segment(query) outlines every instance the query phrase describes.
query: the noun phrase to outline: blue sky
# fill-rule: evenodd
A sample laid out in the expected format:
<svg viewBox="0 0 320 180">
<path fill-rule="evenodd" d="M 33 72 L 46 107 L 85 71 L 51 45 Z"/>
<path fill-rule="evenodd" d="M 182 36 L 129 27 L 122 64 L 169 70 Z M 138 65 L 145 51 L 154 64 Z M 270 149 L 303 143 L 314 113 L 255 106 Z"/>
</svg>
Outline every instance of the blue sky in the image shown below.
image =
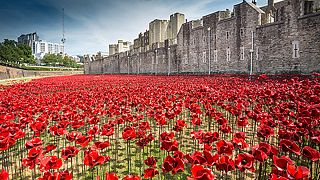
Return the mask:
<svg viewBox="0 0 320 180">
<path fill-rule="evenodd" d="M 187 20 L 199 19 L 203 16 L 219 10 L 223 10 L 227 8 L 233 10 L 233 5 L 242 2 L 242 0 L 0 0 L 0 40 L 7 39 L 15 39 L 22 34 L 25 34 L 36 31 L 42 40 L 59 43 L 62 37 L 62 8 L 65 8 L 65 32 L 66 40 L 65 49 L 68 54 L 73 55 L 93 54 L 99 51 L 108 52 L 108 44 L 115 43 L 118 39 L 122 39 L 132 41 L 137 37 L 140 32 L 144 32 L 148 27 L 148 23 L 155 19 L 169 19 L 170 14 L 177 12 L 185 13 Z M 266 5 L 268 0 L 256 0 L 259 6 Z"/>
</svg>

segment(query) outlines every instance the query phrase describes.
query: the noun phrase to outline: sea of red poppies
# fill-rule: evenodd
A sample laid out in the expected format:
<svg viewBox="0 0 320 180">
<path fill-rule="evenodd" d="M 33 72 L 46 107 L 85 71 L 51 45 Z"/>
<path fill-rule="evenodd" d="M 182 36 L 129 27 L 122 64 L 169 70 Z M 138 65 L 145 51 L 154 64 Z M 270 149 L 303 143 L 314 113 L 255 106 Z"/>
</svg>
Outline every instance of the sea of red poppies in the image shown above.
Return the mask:
<svg viewBox="0 0 320 180">
<path fill-rule="evenodd" d="M 253 77 L 219 75 L 207 76 L 178 76 L 92 75 L 85 75 L 41 78 L 24 83 L 18 83 L 7 86 L 0 85 L 0 180 L 13 179 L 61 180 L 76 179 L 121 179 L 128 180 L 151 179 L 179 179 L 198 180 L 227 179 L 265 179 L 278 180 L 293 179 L 320 179 L 320 148 L 320 76 L 315 74 L 307 77 L 268 76 L 264 75 Z"/>
</svg>

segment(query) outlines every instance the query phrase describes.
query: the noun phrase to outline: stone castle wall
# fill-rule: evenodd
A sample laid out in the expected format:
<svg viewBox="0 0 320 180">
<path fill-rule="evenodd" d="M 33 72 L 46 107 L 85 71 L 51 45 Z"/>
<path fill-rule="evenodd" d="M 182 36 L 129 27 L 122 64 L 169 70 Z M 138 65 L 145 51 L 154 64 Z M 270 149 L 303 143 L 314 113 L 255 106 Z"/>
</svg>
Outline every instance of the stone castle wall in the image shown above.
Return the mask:
<svg viewBox="0 0 320 180">
<path fill-rule="evenodd" d="M 276 12 L 276 22 L 266 23 L 267 11 L 267 7 L 259 8 L 251 3 L 243 2 L 234 6 L 234 10 L 232 14 L 228 11 L 220 11 L 207 15 L 202 18 L 202 25 L 200 26 L 191 21 L 183 24 L 177 36 L 177 44 L 171 46 L 165 45 L 159 48 L 153 48 L 148 51 L 139 53 L 130 51 L 110 56 L 102 60 L 90 61 L 85 61 L 85 74 L 92 74 L 118 73 L 127 74 L 140 74 L 144 73 L 151 74 L 185 73 L 199 73 L 203 74 L 212 73 L 250 73 L 251 63 L 253 73 L 308 73 L 320 71 L 320 12 L 304 15 L 301 9 L 301 0 L 286 0 L 275 4 Z"/>
</svg>

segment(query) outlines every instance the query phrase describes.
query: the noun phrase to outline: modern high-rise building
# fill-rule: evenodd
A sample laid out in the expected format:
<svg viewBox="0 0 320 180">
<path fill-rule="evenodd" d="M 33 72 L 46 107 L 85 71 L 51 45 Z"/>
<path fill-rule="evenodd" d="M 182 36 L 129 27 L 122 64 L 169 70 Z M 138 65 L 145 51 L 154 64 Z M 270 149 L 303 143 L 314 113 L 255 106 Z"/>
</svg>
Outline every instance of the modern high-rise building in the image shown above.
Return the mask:
<svg viewBox="0 0 320 180">
<path fill-rule="evenodd" d="M 23 34 L 22 35 L 18 37 L 18 44 L 25 44 L 31 47 L 33 56 L 38 59 L 42 59 L 44 55 L 49 54 L 64 54 L 64 45 L 62 44 L 47 42 L 39 39 L 39 37 L 35 31 L 34 33 L 26 34 L 27 35 Z"/>
<path fill-rule="evenodd" d="M 44 55 L 49 54 L 64 54 L 64 51 L 63 44 L 53 43 L 43 41 L 39 40 L 41 41 L 37 41 L 33 42 L 33 47 L 32 51 L 34 56 L 38 59 L 42 59 Z"/>
<path fill-rule="evenodd" d="M 34 33 L 24 34 L 22 34 L 22 35 L 18 37 L 18 44 L 25 44 L 31 47 L 32 47 L 33 42 L 35 41 L 39 41 L 39 37 L 35 31 Z"/>
</svg>

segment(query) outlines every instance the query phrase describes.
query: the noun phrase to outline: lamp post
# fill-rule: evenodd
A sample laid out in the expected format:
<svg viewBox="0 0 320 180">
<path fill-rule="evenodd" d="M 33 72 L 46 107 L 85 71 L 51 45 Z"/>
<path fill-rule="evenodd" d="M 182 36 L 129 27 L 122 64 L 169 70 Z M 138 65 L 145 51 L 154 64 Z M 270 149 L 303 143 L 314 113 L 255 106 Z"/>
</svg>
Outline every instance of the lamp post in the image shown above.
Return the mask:
<svg viewBox="0 0 320 180">
<path fill-rule="evenodd" d="M 171 63 L 170 56 L 170 47 L 168 47 L 168 77 L 170 74 Z"/>
<path fill-rule="evenodd" d="M 253 75 L 253 59 L 254 45 L 254 32 L 253 31 L 251 32 L 252 36 L 251 41 L 252 45 L 251 43 L 250 56 L 250 76 Z"/>
<path fill-rule="evenodd" d="M 128 55 L 127 68 L 128 72 L 127 72 L 129 76 L 130 72 L 129 67 L 129 63 L 130 57 Z"/>
<path fill-rule="evenodd" d="M 141 62 L 141 54 L 139 54 L 139 58 L 138 69 L 138 74 L 140 74 L 140 70 Z"/>
<path fill-rule="evenodd" d="M 158 68 L 157 63 L 158 65 L 157 58 L 157 49 L 155 49 L 155 76 L 157 74 Z"/>
<path fill-rule="evenodd" d="M 209 26 L 207 30 L 208 30 L 208 41 L 209 45 L 208 54 L 209 52 L 208 59 L 208 73 L 210 76 L 211 72 L 211 36 L 210 38 L 211 35 L 210 30 L 211 32 L 211 28 Z"/>
</svg>

